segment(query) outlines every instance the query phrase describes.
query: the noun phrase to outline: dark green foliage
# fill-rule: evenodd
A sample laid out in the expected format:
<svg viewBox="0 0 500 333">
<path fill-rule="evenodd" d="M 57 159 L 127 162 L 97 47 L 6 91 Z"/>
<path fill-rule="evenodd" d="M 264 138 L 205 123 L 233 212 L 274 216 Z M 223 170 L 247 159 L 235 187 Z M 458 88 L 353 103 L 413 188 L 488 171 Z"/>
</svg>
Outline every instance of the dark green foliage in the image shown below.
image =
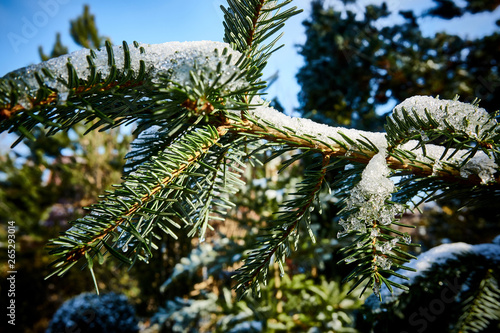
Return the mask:
<svg viewBox="0 0 500 333">
<path fill-rule="evenodd" d="M 182 265 L 177 266 L 173 276 L 164 286 L 171 289 L 174 283 L 193 279 L 196 271 L 204 267 L 210 274 L 209 280 L 221 278 L 223 283 L 217 293 L 200 290 L 200 294 L 187 300 L 179 298 L 169 300 L 153 317 L 152 321 L 159 324 L 164 332 L 264 332 L 302 332 L 310 330 L 328 331 L 333 328 L 339 332 L 356 332 L 353 328 L 353 320 L 355 312 L 364 299 L 347 293 L 351 284 L 340 284 L 338 280 L 327 281 L 324 277 L 313 278 L 307 273 L 280 277 L 277 271 L 269 280 L 269 284 L 260 288 L 261 297 L 256 299 L 246 295 L 236 302 L 231 291 L 223 284 L 229 276 L 225 266 L 232 263 L 231 257 L 235 246 L 223 239 L 214 245 L 202 244 L 193 250 L 189 257 L 181 259 Z"/>
<path fill-rule="evenodd" d="M 62 44 L 61 40 L 61 36 L 59 32 L 56 35 L 56 41 L 53 47 L 53 49 L 50 55 L 46 55 L 43 50 L 42 46 L 39 47 L 39 54 L 42 61 L 46 61 L 52 58 L 54 58 L 68 53 L 68 48 Z"/>
<path fill-rule="evenodd" d="M 93 290 L 93 283 L 86 275 L 82 276 L 80 270 L 75 270 L 64 276 L 64 281 L 57 279 L 43 280 L 50 272 L 47 267 L 52 260 L 44 247 L 49 240 L 56 237 L 68 228 L 68 222 L 84 215 L 82 207 L 94 202 L 101 193 L 112 184 L 120 181 L 125 155 L 129 148 L 130 137 L 116 130 L 104 132 L 93 131 L 84 136 L 87 127 L 78 124 L 67 132 L 60 132 L 49 137 L 36 127 L 33 133 L 37 141 L 23 140 L 18 149 L 0 155 L 0 221 L 5 223 L 12 220 L 16 221 L 16 235 L 17 241 L 16 267 L 18 271 L 16 300 L 18 308 L 24 310 L 17 313 L 17 327 L 25 333 L 44 332 L 52 316 L 63 301 L 84 290 Z M 123 292 L 134 299 L 139 311 L 144 315 L 145 304 L 155 304 L 156 291 L 148 290 L 162 281 L 166 272 L 171 268 L 156 257 L 148 268 L 155 267 L 151 270 L 138 269 L 127 273 L 127 267 L 118 268 L 105 264 L 111 269 L 97 269 L 96 274 L 102 287 L 109 291 Z M 12 328 L 4 321 L 0 326 L 0 331 L 7 332 Z M 137 299 L 137 291 L 133 290 L 141 286 L 141 297 Z M 63 44 L 53 48 L 62 50 L 67 49 Z M 7 264 L 7 250 L 1 260 Z M 8 238 L 4 233 L 0 233 L 1 240 Z M 7 282 L 6 277 L 4 269 L 2 276 L 3 281 Z M 9 286 L 2 284 L 1 289 L 6 291 Z"/>
<path fill-rule="evenodd" d="M 215 298 L 213 294 L 209 294 L 199 299 L 184 300 L 179 298 L 168 302 L 153 318 L 154 322 L 159 323 L 166 332 L 200 332 L 201 329 L 212 332 L 231 332 L 235 333 L 264 332 L 327 332 L 333 328 L 337 332 L 357 332 L 353 327 L 354 314 L 362 301 L 359 297 L 347 295 L 349 285 L 342 286 L 337 280 L 328 282 L 323 279 L 316 281 L 303 274 L 291 276 L 269 278 L 269 286 L 261 288 L 261 299 L 254 299 L 248 296 L 236 302 L 227 288 L 223 289 L 219 298 Z M 212 322 L 208 319 L 216 316 L 217 320 Z M 277 293 L 275 287 L 280 288 Z"/>
<path fill-rule="evenodd" d="M 307 41 L 298 52 L 305 57 L 305 64 L 296 76 L 302 88 L 298 98 L 301 104 L 300 110 L 305 116 L 330 124 L 360 126 L 367 128 L 377 128 L 377 116 L 374 111 L 373 103 L 368 101 L 377 77 L 370 69 L 374 60 L 364 48 L 371 50 L 382 48 L 382 42 L 374 38 L 367 38 L 376 32 L 372 24 L 378 17 L 387 15 L 386 10 L 381 7 L 371 6 L 371 17 L 367 17 L 362 21 L 356 21 L 354 12 L 347 12 L 347 19 L 341 19 L 341 13 L 323 9 L 323 4 L 319 1 L 312 1 L 311 19 L 305 22 Z"/>
<path fill-rule="evenodd" d="M 84 13 L 75 20 L 71 21 L 71 26 L 70 30 L 71 36 L 75 42 L 85 48 L 98 48 L 104 45 L 106 41 L 110 39 L 99 35 L 98 30 L 96 26 L 95 19 L 94 15 L 90 14 L 89 6 L 85 4 L 84 9 Z"/>
<path fill-rule="evenodd" d="M 500 1 L 496 0 L 467 0 L 465 7 L 457 6 L 456 1 L 446 0 L 433 0 L 437 3 L 435 7 L 427 11 L 426 15 L 435 16 L 446 19 L 450 19 L 462 16 L 466 13 L 478 13 L 486 11 L 493 11 L 500 5 Z"/>
<path fill-rule="evenodd" d="M 468 286 L 473 286 L 468 294 L 464 295 L 462 303 L 463 304 L 462 313 L 455 328 L 455 332 L 479 332 L 484 331 L 490 327 L 500 329 L 500 308 L 499 304 L 500 300 L 499 275 L 493 276 L 493 269 L 489 269 L 486 273 L 482 272 L 477 274 L 470 279 Z"/>
<path fill-rule="evenodd" d="M 64 303 L 55 314 L 47 330 L 47 333 L 53 333 L 66 332 L 69 330 L 84 333 L 134 333 L 139 331 L 137 318 L 135 316 L 135 310 L 128 302 L 125 296 L 112 293 L 101 295 L 102 296 L 88 293 L 84 293 Z"/>
<path fill-rule="evenodd" d="M 456 5 L 456 2 L 449 0 L 434 0 L 437 4 L 435 8 L 430 9 L 426 14 L 433 16 L 437 16 L 446 19 L 451 19 L 463 15 L 463 9 Z"/>
<path fill-rule="evenodd" d="M 413 280 L 411 285 L 419 288 L 410 288 L 410 291 L 404 292 L 393 300 L 381 304 L 371 296 L 365 305 L 366 314 L 358 316 L 359 322 L 357 326 L 361 331 L 373 330 L 377 332 L 437 332 L 497 332 L 500 327 L 500 290 L 499 286 L 500 274 L 498 267 L 498 257 L 494 257 L 494 252 L 485 251 L 485 256 L 478 253 L 468 253 L 458 254 L 455 258 L 437 262 L 424 271 Z"/>
</svg>

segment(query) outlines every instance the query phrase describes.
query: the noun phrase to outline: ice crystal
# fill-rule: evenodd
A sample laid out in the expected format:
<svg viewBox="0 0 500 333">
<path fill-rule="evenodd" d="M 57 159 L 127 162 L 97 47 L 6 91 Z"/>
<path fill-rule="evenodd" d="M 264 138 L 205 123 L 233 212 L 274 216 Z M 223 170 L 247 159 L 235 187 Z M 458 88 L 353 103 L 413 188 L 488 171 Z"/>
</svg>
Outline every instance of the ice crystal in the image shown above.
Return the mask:
<svg viewBox="0 0 500 333">
<path fill-rule="evenodd" d="M 397 214 L 401 212 L 401 206 L 388 204 L 385 202 L 391 198 L 392 194 L 395 190 L 395 186 L 391 179 L 387 178 L 390 174 L 390 170 L 387 165 L 385 157 L 385 149 L 376 154 L 370 161 L 362 173 L 361 181 L 350 191 L 350 196 L 346 201 L 347 210 L 357 210 L 348 216 L 346 220 L 342 220 L 340 224 L 344 227 L 345 232 L 353 231 L 366 232 L 368 226 L 370 228 L 375 221 L 383 225 L 391 224 Z M 378 228 L 372 228 L 370 232 L 371 237 L 377 237 L 380 232 Z"/>
<path fill-rule="evenodd" d="M 375 264 L 384 270 L 388 270 L 390 269 L 392 264 L 392 260 L 387 258 L 383 256 L 377 256 L 376 254 L 375 259 Z"/>
<path fill-rule="evenodd" d="M 383 245 L 379 245 L 375 248 L 383 254 L 387 254 L 393 247 L 393 245 L 389 242 L 384 242 Z"/>
<path fill-rule="evenodd" d="M 408 245 L 411 244 L 411 236 L 407 233 L 406 232 L 402 238 L 402 241 Z"/>
<path fill-rule="evenodd" d="M 477 174 L 481 180 L 482 184 L 486 184 L 495 180 L 494 174 L 498 167 L 494 160 L 489 157 L 485 154 L 481 152 L 480 154 L 476 154 L 475 158 L 471 159 L 460 169 L 460 173 L 463 178 L 468 178 L 472 174 Z"/>
<path fill-rule="evenodd" d="M 346 263 L 351 263 L 355 261 L 357 259 L 353 257 L 347 257 L 345 260 Z"/>
<path fill-rule="evenodd" d="M 377 228 L 373 228 L 371 231 L 371 235 L 369 236 L 374 237 L 378 237 L 380 234 L 380 230 Z"/>
<path fill-rule="evenodd" d="M 442 165 L 440 161 L 438 160 L 436 160 L 432 167 L 432 174 L 433 176 L 437 176 L 439 171 L 442 169 Z"/>
</svg>

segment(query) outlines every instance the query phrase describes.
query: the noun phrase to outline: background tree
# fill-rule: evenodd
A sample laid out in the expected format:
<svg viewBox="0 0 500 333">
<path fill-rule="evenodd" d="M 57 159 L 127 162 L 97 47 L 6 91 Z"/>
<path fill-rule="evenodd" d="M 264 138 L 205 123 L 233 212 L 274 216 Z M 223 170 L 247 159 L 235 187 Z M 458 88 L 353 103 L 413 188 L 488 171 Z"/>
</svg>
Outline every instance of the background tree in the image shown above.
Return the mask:
<svg viewBox="0 0 500 333">
<path fill-rule="evenodd" d="M 301 104 L 299 109 L 305 116 L 321 122 L 370 129 L 380 129 L 386 116 L 379 111 L 415 95 L 438 95 L 444 98 L 453 98 L 457 93 L 461 100 L 472 102 L 476 97 L 481 99 L 480 105 L 490 111 L 496 111 L 499 104 L 500 73 L 497 66 L 500 56 L 500 34 L 497 30 L 476 39 L 465 38 L 443 32 L 437 33 L 433 36 L 424 36 L 419 23 L 421 19 L 432 16 L 439 20 L 459 17 L 467 13 L 472 14 L 494 11 L 500 4 L 495 1 L 468 1 L 462 8 L 452 1 L 436 1 L 436 6 L 419 13 L 408 11 L 398 12 L 405 19 L 402 24 L 379 25 L 380 20 L 391 15 L 385 3 L 377 5 L 358 6 L 336 10 L 332 7 L 325 8 L 322 1 L 314 1 L 311 6 L 311 18 L 304 22 L 307 39 L 298 52 L 304 56 L 305 65 L 298 71 L 297 78 L 302 87 L 299 97 Z M 474 243 L 491 240 L 498 232 L 496 221 L 497 212 L 489 208 L 457 210 L 461 203 L 455 200 L 440 203 L 441 208 L 429 206 L 428 213 L 420 218 L 417 223 L 428 230 L 425 242 L 427 247 L 437 245 L 443 238 Z M 363 8 L 364 12 L 361 18 L 357 16 Z M 481 223 L 470 223 L 473 219 Z"/>
<path fill-rule="evenodd" d="M 499 103 L 500 74 L 498 68 L 500 56 L 500 35 L 497 31 L 480 38 L 468 39 L 442 32 L 430 37 L 424 36 L 419 25 L 419 19 L 429 16 L 436 16 L 448 19 L 468 13 L 477 13 L 494 10 L 499 5 L 498 1 L 468 1 L 465 7 L 458 7 L 454 1 L 437 1 L 437 6 L 420 15 L 410 11 L 399 12 L 405 20 L 402 24 L 386 25 L 379 24 L 380 20 L 391 16 L 386 4 L 365 6 L 362 18 L 357 18 L 358 12 L 345 7 L 345 14 L 332 8 L 324 8 L 322 1 L 313 1 L 311 8 L 311 18 L 305 22 L 307 40 L 298 53 L 304 56 L 304 65 L 297 74 L 298 81 L 302 88 L 299 94 L 300 110 L 304 115 L 329 124 L 347 125 L 357 128 L 380 129 L 384 116 L 376 113 L 382 106 L 394 106 L 410 96 L 421 95 L 439 96 L 450 99 L 458 94 L 463 101 L 471 102 L 476 98 L 481 98 L 481 106 L 489 110 L 497 110 Z"/>
<path fill-rule="evenodd" d="M 39 130 L 33 131 L 37 141 L 23 140 L 20 149 L 0 155 L 0 222 L 16 221 L 18 241 L 17 246 L 16 266 L 19 273 L 16 281 L 18 308 L 17 318 L 21 324 L 19 329 L 25 332 L 44 332 L 52 315 L 65 299 L 87 290 L 93 290 L 93 285 L 76 271 L 68 274 L 68 283 L 60 283 L 56 281 L 43 281 L 49 272 L 48 266 L 51 260 L 45 248 L 47 242 L 69 228 L 68 221 L 81 217 L 84 213 L 83 207 L 94 202 L 99 194 L 112 184 L 120 181 L 124 157 L 129 148 L 131 137 L 126 131 L 115 129 L 105 132 L 86 132 L 86 126 L 78 124 L 70 130 L 49 136 Z M 151 271 L 139 270 L 129 273 L 125 267 L 113 268 L 109 270 L 99 270 L 97 274 L 103 286 L 110 290 L 124 292 L 135 301 L 142 316 L 148 307 L 162 302 L 161 298 L 157 299 L 157 292 L 149 293 L 155 279 Z M 86 6 L 83 15 L 72 22 L 72 36 L 77 45 L 90 48 L 103 47 L 105 38 L 100 36 L 95 26 L 95 19 Z M 44 54 L 42 46 L 39 50 L 41 59 L 46 60 L 66 54 L 69 49 L 62 44 L 60 34 L 57 34 L 54 46 L 49 55 Z M 8 332 L 12 328 L 3 320 L 0 325 Z M 5 273 L 2 273 L 2 290 L 6 290 Z M 139 287 L 147 297 L 137 298 Z M 7 251 L 2 251 L 3 266 L 7 263 L 5 255 Z M 163 281 L 165 277 L 157 277 L 157 285 Z M 115 288 L 117 278 L 123 288 Z M 159 274 L 161 265 L 156 262 Z M 2 234 L 2 239 L 6 238 L 6 234 Z"/>
</svg>

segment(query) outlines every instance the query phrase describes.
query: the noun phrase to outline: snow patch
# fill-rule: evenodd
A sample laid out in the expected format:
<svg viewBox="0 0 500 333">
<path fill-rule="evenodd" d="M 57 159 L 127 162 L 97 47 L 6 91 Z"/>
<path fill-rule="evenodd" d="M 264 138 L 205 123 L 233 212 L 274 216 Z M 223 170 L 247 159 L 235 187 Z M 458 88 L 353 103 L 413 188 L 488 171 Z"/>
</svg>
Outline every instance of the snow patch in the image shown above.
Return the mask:
<svg viewBox="0 0 500 333">
<path fill-rule="evenodd" d="M 496 123 L 491 118 L 486 110 L 475 105 L 467 103 L 451 100 L 442 100 L 428 96 L 415 96 L 406 99 L 394 108 L 392 117 L 397 116 L 403 120 L 405 114 L 416 120 L 414 113 L 421 119 L 427 120 L 426 112 L 430 114 L 435 121 L 439 124 L 438 128 L 443 130 L 448 128 L 449 125 L 458 131 L 462 131 L 471 137 L 482 138 Z M 488 126 L 483 126 L 484 123 Z"/>
<path fill-rule="evenodd" d="M 129 44 L 130 62 L 130 67 L 132 78 L 136 78 L 140 70 L 140 60 L 144 61 L 147 76 L 156 82 L 159 75 L 173 71 L 172 80 L 184 85 L 189 83 L 189 72 L 194 69 L 195 62 L 198 67 L 198 71 L 207 71 L 216 72 L 217 68 L 221 62 L 219 84 L 223 83 L 230 79 L 234 74 L 239 72 L 236 62 L 242 54 L 232 49 L 228 43 L 209 41 L 195 41 L 193 42 L 169 42 L 161 44 Z M 71 63 L 80 79 L 88 79 L 91 72 L 87 57 L 91 58 L 96 67 L 97 74 L 104 80 L 110 73 L 111 67 L 108 63 L 108 55 L 105 47 L 94 51 L 92 56 L 90 49 L 84 49 L 8 73 L 4 78 L 12 80 L 25 91 L 19 102 L 26 108 L 31 108 L 28 96 L 34 96 L 39 87 L 34 73 L 38 73 L 43 78 L 42 67 L 50 70 L 54 76 L 53 78 L 45 77 L 45 84 L 58 92 L 58 98 L 62 102 L 68 98 L 69 90 L 61 81 L 67 82 L 69 77 L 67 63 Z M 130 74 L 124 69 L 125 61 L 125 53 L 122 45 L 117 45 L 112 47 L 117 70 L 125 75 Z M 235 90 L 245 85 L 244 79 L 234 80 L 228 85 L 228 89 Z M 223 57 L 222 54 L 226 48 L 227 52 Z M 217 48 L 218 55 L 214 52 Z"/>
<path fill-rule="evenodd" d="M 391 224 L 395 215 L 401 212 L 402 207 L 398 205 L 386 205 L 386 200 L 391 199 L 392 194 L 395 190 L 395 186 L 392 180 L 387 178 L 390 174 L 390 170 L 387 165 L 385 157 L 386 153 L 384 150 L 376 154 L 369 162 L 362 174 L 361 180 L 351 191 L 350 196 L 346 201 L 346 210 L 352 210 L 356 209 L 356 212 L 349 215 L 346 220 L 341 219 L 339 223 L 345 229 L 339 232 L 338 237 L 342 237 L 349 232 L 353 231 L 366 232 L 368 227 L 372 227 L 374 220 L 383 225 Z M 371 231 L 372 238 L 378 236 L 377 229 Z"/>
<path fill-rule="evenodd" d="M 355 142 L 359 139 L 366 141 L 366 137 L 380 150 L 387 148 L 387 143 L 384 132 L 368 132 L 340 127 L 333 127 L 315 122 L 309 119 L 293 117 L 288 116 L 276 110 L 260 99 L 256 99 L 254 104 L 263 104 L 253 109 L 249 110 L 249 114 L 254 117 L 265 122 L 267 121 L 280 130 L 289 132 L 291 128 L 294 134 L 299 136 L 316 138 L 332 146 L 339 147 L 337 142 L 341 142 L 353 150 L 358 150 L 358 147 L 353 146 L 344 139 L 340 133 L 342 133 Z"/>
<path fill-rule="evenodd" d="M 469 253 L 483 256 L 489 260 L 495 261 L 500 263 L 500 244 L 492 243 L 473 245 L 461 242 L 456 243 L 444 244 L 435 247 L 419 255 L 417 259 L 413 259 L 407 264 L 405 266 L 418 270 L 415 272 L 404 270 L 399 270 L 398 273 L 404 275 L 410 279 L 408 280 L 402 279 L 398 277 L 392 276 L 389 279 L 397 283 L 407 285 L 412 285 L 415 279 L 419 276 L 425 273 L 426 270 L 430 269 L 433 264 L 443 265 L 448 259 L 453 259 L 462 254 Z M 392 295 L 388 289 L 381 290 L 381 295 L 384 303 L 392 302 L 403 293 L 403 290 L 395 288 Z"/>
<path fill-rule="evenodd" d="M 461 132 L 476 140 L 482 140 L 496 132 L 495 128 L 497 124 L 496 120 L 490 116 L 486 110 L 475 105 L 452 100 L 442 100 L 427 96 L 415 96 L 407 99 L 395 107 L 391 117 L 403 119 L 405 115 L 416 121 L 417 116 L 422 119 L 427 120 L 429 115 L 438 123 L 437 129 L 446 130 L 451 127 L 454 131 Z M 436 174 L 442 167 L 441 161 L 461 166 L 460 173 L 463 178 L 467 178 L 472 174 L 476 174 L 484 185 L 495 180 L 494 175 L 498 168 L 493 158 L 482 151 L 478 152 L 462 166 L 464 160 L 471 151 L 463 150 L 456 153 L 451 148 L 445 155 L 445 147 L 429 144 L 425 145 L 426 151 L 414 149 L 419 143 L 413 140 L 401 145 L 402 149 L 410 151 L 416 154 L 416 159 L 425 163 L 433 165 L 433 173 Z M 423 141 L 429 140 L 422 129 L 410 128 L 410 131 L 421 132 Z"/>
</svg>

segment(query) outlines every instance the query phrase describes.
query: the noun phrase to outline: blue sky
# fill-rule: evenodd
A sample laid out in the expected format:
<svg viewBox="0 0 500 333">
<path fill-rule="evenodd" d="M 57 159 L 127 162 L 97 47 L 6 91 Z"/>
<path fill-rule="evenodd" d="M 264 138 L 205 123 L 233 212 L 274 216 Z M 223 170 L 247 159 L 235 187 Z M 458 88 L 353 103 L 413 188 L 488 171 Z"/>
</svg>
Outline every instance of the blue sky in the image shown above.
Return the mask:
<svg viewBox="0 0 500 333">
<path fill-rule="evenodd" d="M 110 37 L 114 43 L 129 42 L 161 43 L 169 41 L 211 40 L 222 41 L 223 33 L 221 5 L 226 5 L 226 0 L 153 0 L 147 1 L 117 0 L 0 0 L 0 77 L 15 69 L 39 62 L 38 48 L 41 44 L 47 54 L 51 49 L 57 32 L 61 32 L 63 43 L 69 46 L 72 52 L 79 48 L 73 43 L 69 34 L 69 22 L 83 12 L 83 4 L 89 4 L 92 13 L 96 16 L 97 26 L 101 34 Z M 296 83 L 295 75 L 303 63 L 295 45 L 305 43 L 305 38 L 302 23 L 308 16 L 311 0 L 295 0 L 294 5 L 306 11 L 288 21 L 282 41 L 286 46 L 275 54 L 270 60 L 265 73 L 266 77 L 278 71 L 280 78 L 268 92 L 271 97 L 277 96 L 290 114 L 298 106 L 297 95 L 300 88 Z M 439 21 L 427 19 L 421 21 L 423 31 L 429 35 L 443 29 L 464 36 L 475 37 L 494 30 L 494 20 L 500 18 L 500 9 L 493 15 L 477 15 L 450 21 Z M 390 9 L 397 11 L 412 8 L 418 12 L 431 5 L 432 0 L 387 0 Z M 326 4 L 341 7 L 339 0 L 325 0 Z M 366 2 L 378 3 L 382 1 L 360 0 L 358 8 Z M 388 20 L 397 20 L 395 16 Z"/>
<path fill-rule="evenodd" d="M 48 53 L 54 42 L 56 32 L 61 32 L 63 43 L 70 46 L 70 52 L 78 48 L 72 41 L 69 35 L 69 21 L 81 13 L 85 3 L 90 5 L 91 11 L 95 16 L 100 33 L 110 37 L 114 43 L 120 43 L 124 40 L 130 43 L 135 40 L 147 43 L 161 43 L 169 41 L 210 40 L 222 41 L 223 33 L 221 5 L 226 5 L 225 0 L 169 0 L 141 2 L 137 1 L 53 0 L 30 1 L 26 0 L 14 1 L 5 0 L 0 3 L 0 44 L 3 50 L 0 54 L 0 76 L 20 67 L 39 62 L 38 48 L 41 44 Z M 294 76 L 303 61 L 296 53 L 295 44 L 301 43 L 305 40 L 301 23 L 307 16 L 303 14 L 290 20 L 283 41 L 287 46 L 287 50 L 282 50 L 274 56 L 280 60 L 271 60 L 267 73 L 270 75 L 279 69 L 282 78 L 275 88 L 283 91 L 283 95 L 296 95 L 298 88 L 293 86 Z M 310 8 L 310 0 L 296 0 L 298 6 Z M 293 103 L 287 103 L 289 108 L 293 107 Z M 287 96 L 282 99 L 291 101 Z M 281 84 L 282 80 L 288 84 Z M 36 28 L 30 30 L 29 26 Z"/>
</svg>

